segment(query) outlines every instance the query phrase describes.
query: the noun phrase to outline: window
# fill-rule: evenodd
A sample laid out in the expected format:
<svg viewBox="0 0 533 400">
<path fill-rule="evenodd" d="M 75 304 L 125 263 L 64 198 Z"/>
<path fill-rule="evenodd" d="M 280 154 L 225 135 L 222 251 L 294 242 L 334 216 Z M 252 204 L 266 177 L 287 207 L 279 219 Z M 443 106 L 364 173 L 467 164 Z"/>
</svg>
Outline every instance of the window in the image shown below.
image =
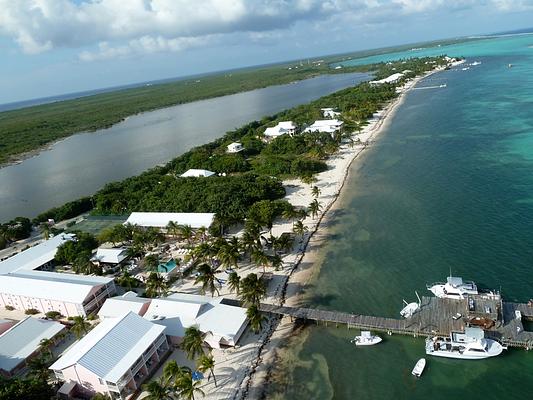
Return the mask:
<svg viewBox="0 0 533 400">
<path fill-rule="evenodd" d="M 99 382 L 101 385 L 105 385 L 105 382 L 100 378 L 98 378 Z"/>
</svg>

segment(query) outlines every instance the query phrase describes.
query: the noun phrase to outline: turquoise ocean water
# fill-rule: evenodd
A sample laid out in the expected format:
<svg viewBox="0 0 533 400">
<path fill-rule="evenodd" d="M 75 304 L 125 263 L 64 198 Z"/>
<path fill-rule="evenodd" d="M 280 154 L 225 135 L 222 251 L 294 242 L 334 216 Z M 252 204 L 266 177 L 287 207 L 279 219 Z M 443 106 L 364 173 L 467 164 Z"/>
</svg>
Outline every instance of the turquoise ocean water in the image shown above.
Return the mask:
<svg viewBox="0 0 533 400">
<path fill-rule="evenodd" d="M 533 296 L 533 35 L 484 40 L 451 46 L 373 57 L 372 61 L 409 56 L 443 54 L 466 57 L 468 63 L 479 60 L 481 64 L 464 71 L 463 66 L 434 75 L 421 82 L 418 87 L 446 84 L 446 88 L 411 91 L 388 128 L 352 170 L 339 210 L 334 213 L 329 243 L 321 250 L 324 257 L 317 280 L 307 291 L 310 306 L 341 311 L 397 317 L 403 300 L 415 301 L 414 290 L 426 295 L 425 284 L 446 278 L 451 267 L 454 274 L 477 282 L 480 286 L 500 289 L 507 300 L 526 301 Z M 288 343 L 283 362 L 275 371 L 267 398 L 300 399 L 445 399 L 453 398 L 484 399 L 533 399 L 533 352 L 513 349 L 496 358 L 480 361 L 467 361 L 430 358 L 423 379 L 416 380 L 409 374 L 418 358 L 425 356 L 423 339 L 394 335 L 378 346 L 357 350 L 348 341 L 356 332 L 352 330 L 310 326 Z"/>
</svg>

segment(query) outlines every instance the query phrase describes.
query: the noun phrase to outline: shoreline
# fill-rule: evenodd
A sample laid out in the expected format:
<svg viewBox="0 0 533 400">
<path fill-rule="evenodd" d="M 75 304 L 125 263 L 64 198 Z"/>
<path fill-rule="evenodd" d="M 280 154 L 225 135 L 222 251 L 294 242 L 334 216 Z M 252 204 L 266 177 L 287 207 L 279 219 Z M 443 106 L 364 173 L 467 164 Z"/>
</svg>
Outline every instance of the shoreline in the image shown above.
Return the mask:
<svg viewBox="0 0 533 400">
<path fill-rule="evenodd" d="M 399 90 L 399 96 L 391 101 L 372 118 L 358 136 L 362 142 L 351 149 L 343 145 L 338 154 L 330 159 L 328 164 L 332 164 L 332 169 L 317 175 L 318 181 L 313 184 L 319 187 L 322 191 L 332 184 L 331 175 L 337 178 L 333 193 L 322 193 L 317 199 L 323 203 L 324 207 L 316 220 L 305 221 L 305 225 L 310 229 L 302 239 L 291 268 L 287 275 L 279 294 L 279 286 L 275 292 L 274 300 L 277 304 L 291 306 L 298 306 L 305 301 L 305 289 L 320 272 L 320 268 L 316 265 L 320 258 L 321 250 L 323 244 L 327 238 L 332 215 L 341 206 L 343 190 L 352 172 L 352 167 L 377 136 L 387 128 L 400 106 L 404 103 L 407 93 L 422 80 L 442 70 L 437 68 L 408 82 Z M 269 322 L 266 338 L 259 348 L 257 358 L 254 362 L 249 374 L 243 381 L 239 393 L 233 398 L 244 399 L 251 399 L 264 398 L 265 392 L 264 386 L 269 382 L 272 370 L 278 357 L 279 344 L 285 342 L 292 336 L 294 329 L 294 324 L 289 317 L 278 318 Z M 308 186 L 301 184 L 301 190 L 308 191 L 308 196 L 301 196 L 312 200 Z M 294 201 L 294 195 L 290 194 L 284 198 L 296 205 Z M 289 186 L 295 182 L 288 182 Z M 343 157 L 343 152 L 348 154 Z"/>
</svg>

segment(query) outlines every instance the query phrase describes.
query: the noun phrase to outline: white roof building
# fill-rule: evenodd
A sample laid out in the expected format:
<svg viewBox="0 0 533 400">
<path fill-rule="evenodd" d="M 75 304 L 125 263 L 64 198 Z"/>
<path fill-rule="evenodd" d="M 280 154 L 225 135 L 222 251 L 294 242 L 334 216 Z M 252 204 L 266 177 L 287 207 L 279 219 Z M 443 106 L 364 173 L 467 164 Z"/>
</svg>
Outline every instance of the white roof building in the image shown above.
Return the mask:
<svg viewBox="0 0 533 400">
<path fill-rule="evenodd" d="M 339 116 L 340 116 L 341 113 L 337 111 L 336 112 L 334 108 L 322 108 L 321 110 L 324 117 L 333 119 Z"/>
<path fill-rule="evenodd" d="M 72 347 L 50 367 L 59 379 L 75 382 L 88 393 L 99 392 L 121 394 L 121 398 L 139 388 L 143 380 L 156 368 L 162 357 L 169 349 L 168 343 L 164 334 L 165 327 L 150 322 L 132 312 L 128 312 L 117 318 L 110 318 L 103 321 Z"/>
<path fill-rule="evenodd" d="M 123 247 L 119 248 L 110 248 L 98 247 L 96 254 L 92 258 L 93 261 L 101 263 L 112 264 L 119 264 L 123 261 L 128 257 L 127 253 L 127 249 Z"/>
<path fill-rule="evenodd" d="M 247 324 L 246 310 L 240 307 L 236 307 L 220 303 L 222 299 L 221 297 L 216 298 L 187 294 L 173 294 L 165 298 L 153 299 L 144 317 L 152 322 L 167 327 L 166 334 L 175 338 L 180 338 L 184 336 L 186 327 L 197 325 L 202 332 L 207 334 L 205 340 L 212 348 L 217 348 L 223 345 L 234 346 L 242 334 Z"/>
<path fill-rule="evenodd" d="M 0 263 L 0 274 L 5 274 L 20 270 L 34 270 L 48 263 L 53 260 L 57 251 L 58 247 L 64 243 L 75 239 L 75 235 L 71 234 L 60 234 L 40 243 L 1 262 Z"/>
<path fill-rule="evenodd" d="M 215 172 L 209 171 L 210 170 L 198 169 L 189 169 L 179 177 L 209 177 L 215 175 Z"/>
<path fill-rule="evenodd" d="M 230 153 L 237 153 L 243 150 L 244 150 L 244 148 L 241 143 L 237 142 L 233 142 L 227 146 L 227 152 Z"/>
<path fill-rule="evenodd" d="M 271 138 L 275 138 L 286 134 L 293 135 L 296 129 L 296 125 L 291 121 L 283 121 L 278 123 L 275 127 L 267 127 L 264 133 L 265 137 Z"/>
<path fill-rule="evenodd" d="M 312 125 L 306 128 L 304 132 L 318 132 L 329 133 L 331 134 L 339 130 L 343 126 L 343 121 L 335 119 L 319 120 L 315 121 Z"/>
<path fill-rule="evenodd" d="M 125 223 L 145 227 L 149 227 L 166 228 L 169 222 L 173 222 L 179 225 L 188 225 L 195 229 L 202 227 L 209 228 L 213 223 L 215 215 L 214 213 L 182 213 L 150 212 L 133 212 L 128 218 Z"/>
<path fill-rule="evenodd" d="M 403 73 L 395 73 L 386 78 L 379 80 L 370 82 L 371 85 L 378 85 L 386 83 L 395 83 L 401 79 L 404 75 Z"/>
<path fill-rule="evenodd" d="M 143 316 L 145 313 L 151 301 L 150 298 L 137 297 L 137 293 L 129 291 L 120 296 L 113 297 L 107 299 L 98 313 L 99 319 L 115 318 L 131 311 L 138 315 Z"/>
<path fill-rule="evenodd" d="M 24 365 L 26 359 L 38 352 L 40 347 L 40 341 L 43 339 L 51 339 L 66 328 L 58 322 L 38 319 L 30 317 L 27 317 L 0 335 L 0 373 L 10 376 L 19 368 Z"/>
</svg>

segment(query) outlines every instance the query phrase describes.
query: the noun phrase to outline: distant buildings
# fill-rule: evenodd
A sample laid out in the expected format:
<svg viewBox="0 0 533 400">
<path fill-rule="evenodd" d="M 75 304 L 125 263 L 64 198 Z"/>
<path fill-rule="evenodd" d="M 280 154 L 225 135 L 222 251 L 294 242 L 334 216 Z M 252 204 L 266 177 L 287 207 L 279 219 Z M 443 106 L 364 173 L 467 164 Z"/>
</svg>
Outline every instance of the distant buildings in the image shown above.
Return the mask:
<svg viewBox="0 0 533 400">
<path fill-rule="evenodd" d="M 127 312 L 119 317 L 106 319 L 98 325 L 70 349 L 50 367 L 57 378 L 65 382 L 58 394 L 65 396 L 91 396 L 97 393 L 103 393 L 108 395 L 113 399 L 123 399 L 139 388 L 145 380 L 159 365 L 162 359 L 170 349 L 164 332 L 166 327 L 152 323 L 132 312 Z"/>
<path fill-rule="evenodd" d="M 317 120 L 310 126 L 305 129 L 304 132 L 319 132 L 332 134 L 335 132 L 340 130 L 344 122 L 336 119 L 329 119 L 327 120 Z"/>
<path fill-rule="evenodd" d="M 296 125 L 291 121 L 282 121 L 275 126 L 266 128 L 264 134 L 265 138 L 269 139 L 273 139 L 286 134 L 290 135 L 294 135 L 296 131 Z"/>
<path fill-rule="evenodd" d="M 338 117 L 341 113 L 337 111 L 336 112 L 334 108 L 322 108 L 321 110 L 323 115 L 325 118 L 334 119 Z"/>
<path fill-rule="evenodd" d="M 13 376 L 22 370 L 26 366 L 26 361 L 40 353 L 40 343 L 42 339 L 47 339 L 54 340 L 58 334 L 65 330 L 64 326 L 57 322 L 27 317 L 14 325 L 0 335 L 0 374 L 7 377 Z"/>
<path fill-rule="evenodd" d="M 150 212 L 132 212 L 124 224 L 130 224 L 145 227 L 154 227 L 164 229 L 168 226 L 169 222 L 173 222 L 179 225 L 187 225 L 195 229 L 203 227 L 208 228 L 212 225 L 215 215 L 214 213 L 182 213 Z"/>
<path fill-rule="evenodd" d="M 10 306 L 22 310 L 34 309 L 42 313 L 56 311 L 65 316 L 87 315 L 95 311 L 104 303 L 105 299 L 115 293 L 116 289 L 112 278 L 94 276 L 78 275 L 66 273 L 46 272 L 50 267 L 59 246 L 69 240 L 75 240 L 74 235 L 62 234 L 18 254 L 0 263 L 0 307 Z"/>
<path fill-rule="evenodd" d="M 238 142 L 233 142 L 227 146 L 227 152 L 230 153 L 237 153 L 244 150 L 244 148 L 242 144 Z"/>
<path fill-rule="evenodd" d="M 215 172 L 209 171 L 210 170 L 198 169 L 189 169 L 179 177 L 209 177 L 215 175 Z"/>
<path fill-rule="evenodd" d="M 370 84 L 373 85 L 379 85 L 387 83 L 395 83 L 399 81 L 404 75 L 403 73 L 395 73 L 386 78 L 380 80 L 374 81 L 370 81 Z"/>
</svg>

